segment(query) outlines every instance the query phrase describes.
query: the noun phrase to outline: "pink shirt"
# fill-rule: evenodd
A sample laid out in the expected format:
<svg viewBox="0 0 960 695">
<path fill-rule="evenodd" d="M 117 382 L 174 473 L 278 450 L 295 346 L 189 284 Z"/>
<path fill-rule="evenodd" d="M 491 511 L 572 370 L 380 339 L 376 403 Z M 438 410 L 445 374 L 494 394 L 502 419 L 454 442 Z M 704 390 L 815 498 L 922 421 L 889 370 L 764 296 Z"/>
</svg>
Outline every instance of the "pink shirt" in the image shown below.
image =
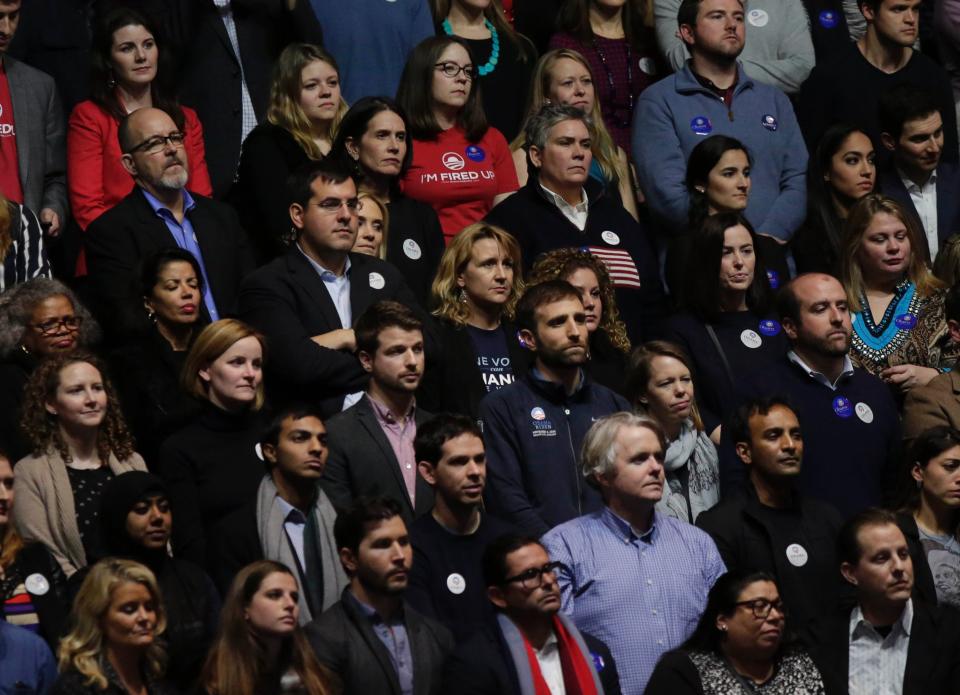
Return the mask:
<svg viewBox="0 0 960 695">
<path fill-rule="evenodd" d="M 417 467 L 414 450 L 414 442 L 417 432 L 414 415 L 415 411 L 415 404 L 411 406 L 402 423 L 398 422 L 390 410 L 371 396 L 367 394 L 378 422 L 389 442 L 399 464 L 401 473 L 412 505 L 415 506 L 415 493 L 417 474 Z"/>
</svg>

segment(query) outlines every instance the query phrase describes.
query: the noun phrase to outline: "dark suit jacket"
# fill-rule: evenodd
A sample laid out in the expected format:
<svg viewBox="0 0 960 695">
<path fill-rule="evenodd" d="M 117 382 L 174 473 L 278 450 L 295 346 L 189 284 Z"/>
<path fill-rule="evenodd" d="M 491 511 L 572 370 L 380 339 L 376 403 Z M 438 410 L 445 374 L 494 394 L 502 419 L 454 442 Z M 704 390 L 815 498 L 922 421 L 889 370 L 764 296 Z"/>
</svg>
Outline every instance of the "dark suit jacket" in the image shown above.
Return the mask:
<svg viewBox="0 0 960 695">
<path fill-rule="evenodd" d="M 162 248 L 176 247 L 176 242 L 162 219 L 156 215 L 138 186 L 127 197 L 92 223 L 85 236 L 90 281 L 102 322 L 123 333 L 142 327 L 145 315 L 139 290 L 140 264 L 148 257 Z M 241 279 L 254 268 L 252 252 L 246 235 L 234 210 L 227 205 L 198 195 L 193 195 L 196 205 L 187 215 L 192 225 L 199 244 L 211 290 L 221 318 L 236 313 Z M 201 302 L 202 317 L 209 319 Z"/>
<path fill-rule="evenodd" d="M 341 410 L 343 395 L 364 390 L 367 376 L 354 354 L 320 347 L 311 340 L 313 336 L 344 328 L 324 282 L 298 247 L 293 245 L 285 254 L 254 272 L 243 283 L 240 293 L 240 313 L 242 318 L 262 331 L 268 337 L 270 353 L 266 364 L 268 372 L 267 385 L 274 404 L 307 397 L 319 403 L 327 416 Z M 365 255 L 351 253 L 350 290 L 352 316 L 354 323 L 368 307 L 380 300 L 395 300 L 414 308 L 417 302 L 397 270 L 385 261 Z"/>
<path fill-rule="evenodd" d="M 945 240 L 954 234 L 960 233 L 960 164 L 942 161 L 937 169 L 936 189 L 937 193 L 937 220 L 939 244 L 941 248 Z M 915 206 L 892 162 L 880 170 L 878 178 L 879 190 L 885 195 L 894 199 L 903 205 L 919 220 Z"/>
<path fill-rule="evenodd" d="M 931 695 L 935 693 L 960 693 L 960 621 L 960 613 L 949 607 L 936 608 L 915 600 L 913 604 L 914 616 L 912 624 L 902 691 L 904 695 Z M 812 657 L 823 677 L 826 695 L 845 695 L 848 691 L 849 665 L 849 621 L 852 605 L 814 621 L 801 635 Z"/>
<path fill-rule="evenodd" d="M 399 463 L 387 438 L 379 424 L 369 398 L 365 397 L 345 411 L 327 421 L 329 456 L 320 484 L 337 509 L 348 508 L 357 497 L 384 495 L 394 499 L 402 505 L 404 522 L 409 526 L 414 519 L 429 512 L 433 505 L 433 489 L 417 474 L 415 496 L 416 506 L 411 505 Z M 419 428 L 432 415 L 418 407 L 415 411 L 415 422 Z"/>
<path fill-rule="evenodd" d="M 305 627 L 306 634 L 319 660 L 333 671 L 341 679 L 344 693 L 363 695 L 401 695 L 399 682 L 388 652 L 364 615 L 355 606 L 347 588 L 341 600 Z M 447 691 L 440 690 L 443 664 L 453 647 L 453 638 L 443 625 L 421 615 L 409 606 L 404 605 L 404 620 L 410 645 L 414 676 L 414 695 L 446 695 Z"/>
<path fill-rule="evenodd" d="M 500 630 L 494 627 L 489 627 L 477 633 L 459 646 L 447 661 L 444 671 L 444 693 L 456 693 L 460 695 L 521 695 L 521 688 L 514 664 Z M 601 641 L 586 633 L 580 632 L 594 659 L 594 666 L 597 667 L 597 656 L 604 666 L 598 672 L 604 692 L 598 695 L 619 695 L 621 691 L 615 662 L 607 646 Z"/>
</svg>

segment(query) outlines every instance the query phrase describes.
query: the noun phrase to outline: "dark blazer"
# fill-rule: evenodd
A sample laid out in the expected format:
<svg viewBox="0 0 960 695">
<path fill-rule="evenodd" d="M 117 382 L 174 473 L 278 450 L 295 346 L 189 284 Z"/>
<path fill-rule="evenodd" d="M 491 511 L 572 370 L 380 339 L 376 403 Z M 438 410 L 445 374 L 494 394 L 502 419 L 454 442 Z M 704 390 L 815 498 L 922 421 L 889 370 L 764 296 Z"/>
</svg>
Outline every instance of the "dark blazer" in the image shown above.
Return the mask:
<svg viewBox="0 0 960 695">
<path fill-rule="evenodd" d="M 936 608 L 914 600 L 913 605 L 914 615 L 911 630 L 902 691 L 904 695 L 925 695 L 960 692 L 960 659 L 956 658 L 960 650 L 960 613 L 949 607 Z M 801 635 L 823 678 L 826 695 L 845 695 L 848 691 L 849 667 L 849 621 L 852 605 L 815 621 Z"/>
<path fill-rule="evenodd" d="M 457 648 L 448 660 L 444 669 L 444 693 L 456 693 L 460 695 L 521 695 L 521 688 L 515 667 L 506 643 L 499 628 L 489 627 L 480 631 Z M 594 660 L 594 666 L 598 667 L 598 661 L 603 664 L 598 673 L 603 689 L 602 695 L 619 695 L 621 691 L 615 662 L 606 644 L 584 632 L 580 632 Z"/>
<path fill-rule="evenodd" d="M 280 403 L 309 397 L 319 402 L 326 416 L 338 412 L 344 395 L 364 390 L 368 376 L 353 353 L 322 348 L 311 340 L 313 336 L 344 328 L 324 282 L 298 247 L 294 245 L 283 255 L 253 273 L 244 281 L 240 291 L 240 317 L 260 330 L 268 337 L 270 352 L 266 365 L 268 373 L 267 383 L 272 402 Z M 398 271 L 385 261 L 361 254 L 350 253 L 350 300 L 354 322 L 372 304 L 381 300 L 394 300 L 415 308 L 417 303 Z"/>
<path fill-rule="evenodd" d="M 341 600 L 305 627 L 306 634 L 319 660 L 333 671 L 341 680 L 344 693 L 387 695 L 401 695 L 399 681 L 387 650 L 372 628 L 365 616 L 361 614 L 348 594 L 349 588 L 344 590 Z M 447 692 L 441 689 L 441 679 L 443 664 L 453 647 L 453 638 L 443 625 L 421 615 L 408 605 L 404 605 L 404 620 L 409 640 L 414 672 L 414 695 L 440 695 Z"/>
<path fill-rule="evenodd" d="M 99 310 L 101 321 L 123 336 L 143 327 L 145 314 L 139 291 L 140 263 L 161 248 L 176 247 L 176 242 L 162 219 L 156 215 L 138 186 L 114 207 L 103 214 L 90 225 L 85 236 L 90 285 Z M 199 244 L 209 284 L 220 315 L 224 318 L 236 312 L 241 279 L 254 268 L 253 257 L 247 237 L 234 210 L 226 204 L 197 195 L 192 195 L 196 205 L 187 215 L 192 225 Z M 205 307 L 201 301 L 202 317 L 209 322 Z"/>
<path fill-rule="evenodd" d="M 937 169 L 936 189 L 937 193 L 937 234 L 941 248 L 946 239 L 955 234 L 960 233 L 960 173 L 960 165 L 952 162 L 941 161 Z M 878 191 L 904 205 L 919 221 L 915 206 L 898 173 L 891 161 L 878 172 Z"/>
<path fill-rule="evenodd" d="M 357 497 L 383 495 L 393 498 L 402 505 L 404 522 L 409 526 L 414 519 L 429 512 L 433 505 L 433 489 L 417 473 L 415 493 L 416 507 L 411 504 L 399 463 L 387 438 L 380 426 L 369 398 L 364 396 L 361 400 L 326 423 L 329 452 L 328 460 L 320 484 L 337 509 L 348 508 Z M 418 427 L 430 418 L 431 414 L 417 407 L 414 418 Z"/>
<path fill-rule="evenodd" d="M 922 601 L 931 606 L 938 606 L 938 600 L 932 573 L 920 538 L 917 524 L 912 514 L 902 512 L 897 514 L 897 523 L 906 538 L 914 570 L 914 586 L 912 595 L 915 602 Z"/>
</svg>

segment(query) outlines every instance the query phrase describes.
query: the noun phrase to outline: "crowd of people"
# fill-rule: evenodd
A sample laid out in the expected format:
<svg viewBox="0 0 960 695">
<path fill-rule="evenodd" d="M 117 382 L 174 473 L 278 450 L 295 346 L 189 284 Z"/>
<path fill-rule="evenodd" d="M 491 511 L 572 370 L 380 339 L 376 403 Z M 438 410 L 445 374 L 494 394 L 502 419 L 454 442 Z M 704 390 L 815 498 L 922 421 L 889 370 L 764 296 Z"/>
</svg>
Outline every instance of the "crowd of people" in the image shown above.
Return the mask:
<svg viewBox="0 0 960 695">
<path fill-rule="evenodd" d="M 0 692 L 64 695 L 631 695 L 960 693 L 960 0 L 72 0 L 0 0 Z"/>
</svg>

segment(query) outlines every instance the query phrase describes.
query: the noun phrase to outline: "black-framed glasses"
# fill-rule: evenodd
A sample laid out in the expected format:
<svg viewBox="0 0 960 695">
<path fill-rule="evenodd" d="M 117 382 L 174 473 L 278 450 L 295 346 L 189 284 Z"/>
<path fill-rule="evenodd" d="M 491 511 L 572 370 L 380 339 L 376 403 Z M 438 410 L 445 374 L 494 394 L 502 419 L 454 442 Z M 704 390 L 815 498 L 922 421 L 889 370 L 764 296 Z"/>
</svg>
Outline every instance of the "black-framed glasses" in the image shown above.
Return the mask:
<svg viewBox="0 0 960 695">
<path fill-rule="evenodd" d="M 519 582 L 524 589 L 530 590 L 538 588 L 543 584 L 543 575 L 548 573 L 554 575 L 559 568 L 563 566 L 563 563 L 555 561 L 546 564 L 538 568 L 531 568 L 515 576 L 506 578 L 503 583 L 510 583 Z"/>
<path fill-rule="evenodd" d="M 787 611 L 783 601 L 779 599 L 773 602 L 763 598 L 758 598 L 752 600 L 736 602 L 734 606 L 743 606 L 749 608 L 756 619 L 766 619 L 770 614 L 771 610 L 775 609 L 781 616 L 786 617 Z"/>
<path fill-rule="evenodd" d="M 442 72 L 446 76 L 450 78 L 456 78 L 462 71 L 467 80 L 472 80 L 477 77 L 478 71 L 476 67 L 469 64 L 462 67 L 456 63 L 447 61 L 438 63 L 434 67 Z"/>
<path fill-rule="evenodd" d="M 175 132 L 165 136 L 156 136 L 148 139 L 129 149 L 127 153 L 133 153 L 138 151 L 142 151 L 147 154 L 156 154 L 161 152 L 166 149 L 168 143 L 177 149 L 184 145 L 185 138 L 185 134 L 181 132 Z"/>
<path fill-rule="evenodd" d="M 84 319 L 80 316 L 63 316 L 65 317 L 55 318 L 36 324 L 29 324 L 43 335 L 51 335 L 57 333 L 61 328 L 65 328 L 69 331 L 75 331 L 79 329 Z"/>
</svg>

